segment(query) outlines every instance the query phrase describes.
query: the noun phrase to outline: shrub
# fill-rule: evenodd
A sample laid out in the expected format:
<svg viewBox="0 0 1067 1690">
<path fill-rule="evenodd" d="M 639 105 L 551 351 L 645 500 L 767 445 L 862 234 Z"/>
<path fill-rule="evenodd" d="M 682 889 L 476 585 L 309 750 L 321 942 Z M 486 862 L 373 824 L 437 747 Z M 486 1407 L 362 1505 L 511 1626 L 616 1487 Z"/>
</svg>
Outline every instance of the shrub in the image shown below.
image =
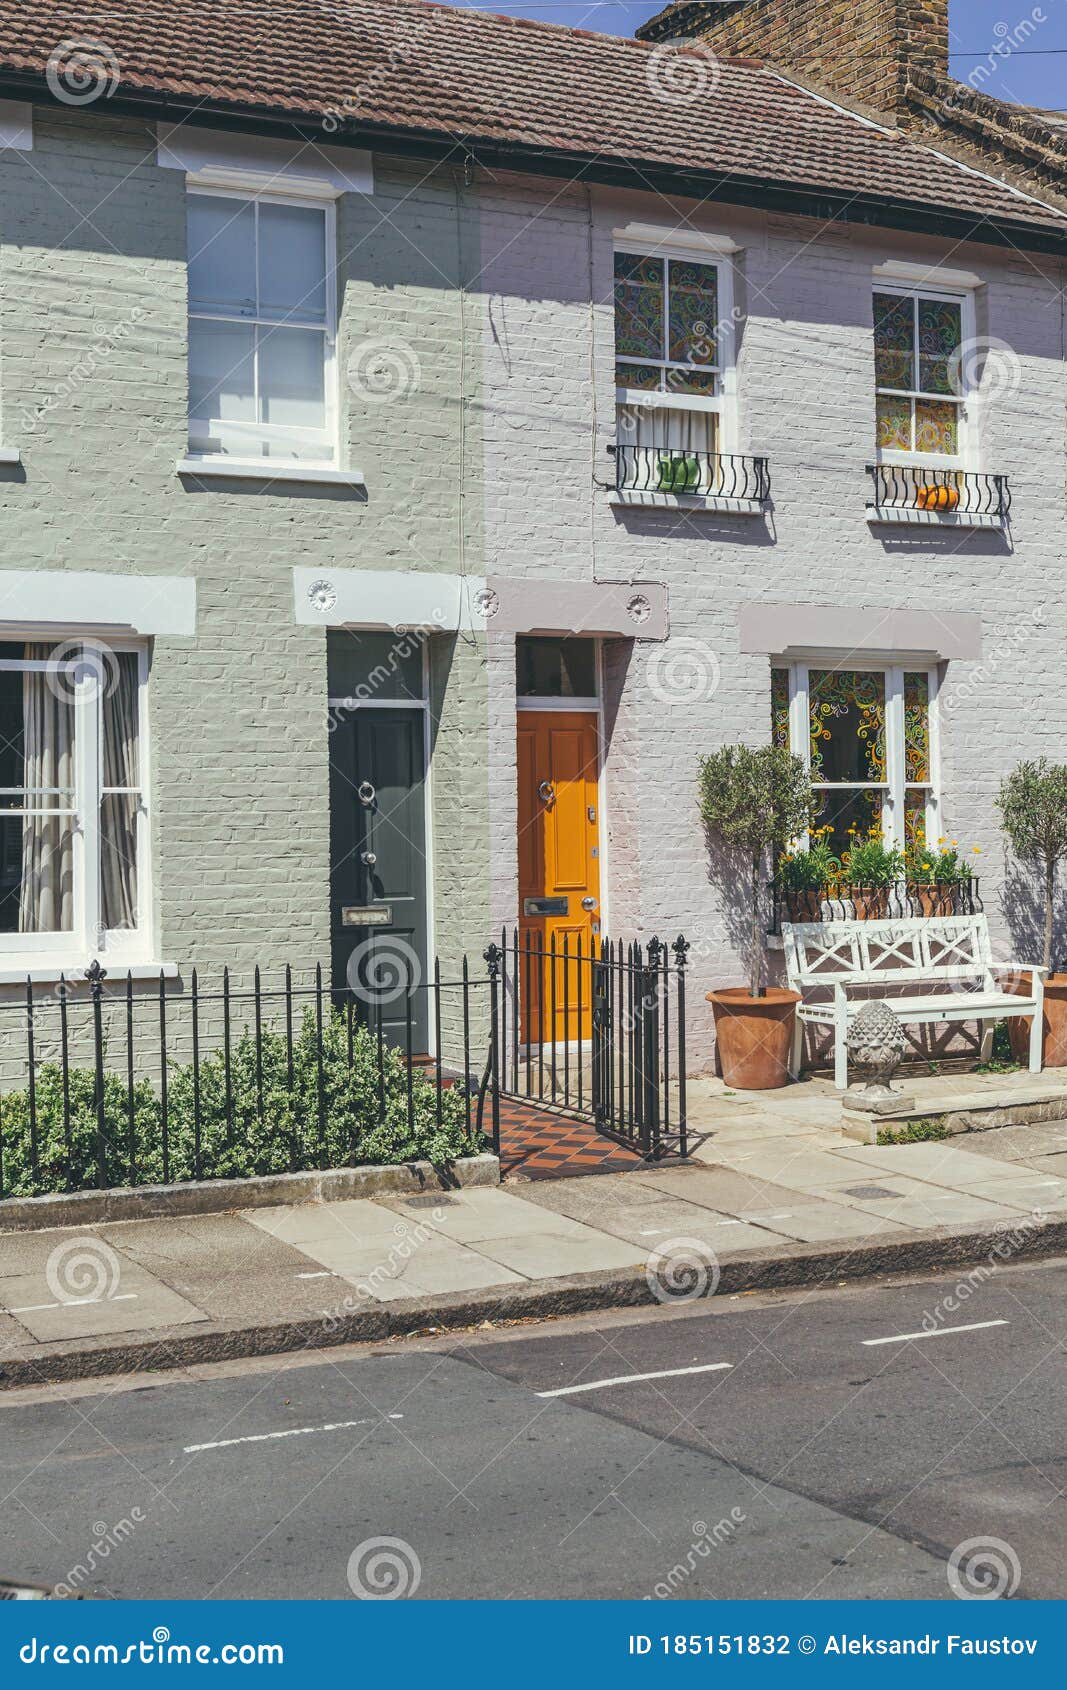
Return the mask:
<svg viewBox="0 0 1067 1690">
<path fill-rule="evenodd" d="M 1044 891 L 1044 966 L 1050 969 L 1052 962 L 1055 880 L 1058 865 L 1067 854 L 1067 766 L 1050 764 L 1045 757 L 1037 761 L 1020 763 L 1001 785 L 996 801 L 1001 812 L 1003 828 L 1016 855 L 1021 859 L 1037 865 L 1042 876 Z"/>
<path fill-rule="evenodd" d="M 200 1169 L 204 1179 L 223 1179 L 329 1167 L 400 1164 L 422 1158 L 439 1165 L 477 1152 L 483 1145 L 467 1137 L 467 1094 L 460 1086 L 442 1092 L 442 1120 L 438 1126 L 436 1085 L 423 1074 L 412 1074 L 412 1118 L 409 1122 L 406 1067 L 399 1053 L 386 1048 L 380 1075 L 376 1040 L 363 1028 L 353 1029 L 351 1066 L 345 1017 L 331 1012 L 323 1024 L 321 1135 L 317 1033 L 314 1013 L 308 1009 L 294 1038 L 291 1087 L 286 1039 L 266 1030 L 261 1039 L 262 1108 L 254 1037 L 246 1030 L 231 1049 L 229 1119 L 224 1061 L 220 1050 L 201 1060 L 199 1071 Z M 69 1156 L 63 1121 L 63 1076 L 58 1064 L 47 1063 L 37 1069 L 35 1095 L 39 1174 L 34 1180 L 30 1145 L 29 1096 L 26 1089 L 2 1098 L 3 1189 L 9 1197 L 100 1187 L 94 1074 L 87 1069 L 70 1070 Z M 106 1073 L 104 1089 L 104 1188 L 130 1183 L 132 1161 L 138 1184 L 163 1182 L 162 1108 L 156 1090 L 147 1079 L 134 1084 L 133 1157 L 126 1080 Z M 173 1065 L 168 1072 L 167 1113 L 170 1181 L 181 1182 L 196 1178 L 196 1082 L 192 1065 Z"/>
<path fill-rule="evenodd" d="M 811 816 L 812 798 L 810 778 L 802 760 L 779 747 L 765 746 L 756 749 L 743 745 L 724 747 L 699 762 L 700 815 L 708 833 L 721 839 L 727 848 L 742 852 L 748 860 L 751 886 L 751 955 L 750 990 L 753 997 L 759 996 L 763 957 L 763 940 L 759 919 L 760 882 L 767 853 L 774 847 L 781 851 L 789 841 L 808 830 Z"/>
<path fill-rule="evenodd" d="M 878 1132 L 878 1145 L 885 1146 L 944 1140 L 949 1136 L 945 1121 L 927 1117 L 910 1120 L 900 1129 L 883 1128 Z"/>
<path fill-rule="evenodd" d="M 842 865 L 845 878 L 852 886 L 876 888 L 891 886 L 904 876 L 904 857 L 899 849 L 887 845 L 879 830 L 868 836 L 857 840 L 848 851 L 842 854 Z"/>
<path fill-rule="evenodd" d="M 779 883 L 783 890 L 819 892 L 832 889 L 840 878 L 842 870 L 840 861 L 834 854 L 827 837 L 832 831 L 829 827 L 813 831 L 810 849 L 786 852 L 780 859 L 778 873 Z"/>
</svg>

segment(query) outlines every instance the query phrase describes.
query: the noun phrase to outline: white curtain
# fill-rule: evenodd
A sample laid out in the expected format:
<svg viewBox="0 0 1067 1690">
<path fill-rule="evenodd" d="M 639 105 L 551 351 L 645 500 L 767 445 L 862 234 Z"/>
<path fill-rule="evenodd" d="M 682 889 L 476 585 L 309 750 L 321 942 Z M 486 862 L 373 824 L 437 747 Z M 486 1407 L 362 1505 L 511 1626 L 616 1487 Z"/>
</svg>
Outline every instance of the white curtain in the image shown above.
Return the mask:
<svg viewBox="0 0 1067 1690">
<path fill-rule="evenodd" d="M 47 670 L 25 672 L 23 677 L 24 807 L 37 813 L 23 817 L 19 931 L 23 933 L 55 933 L 73 930 L 73 832 L 71 815 L 40 813 L 72 808 L 74 783 L 74 711 L 68 695 L 66 677 Z M 49 646 L 27 645 L 26 659 L 44 661 L 51 655 Z M 58 795 L 45 793 L 48 788 L 65 789 Z"/>
<path fill-rule="evenodd" d="M 108 930 L 130 930 L 137 926 L 137 818 L 140 796 L 138 791 L 108 792 L 109 788 L 138 788 L 138 659 L 136 653 L 117 653 L 107 665 L 101 730 L 104 792 L 101 803 L 101 923 Z"/>
<path fill-rule="evenodd" d="M 697 410 L 677 410 L 655 407 L 641 407 L 634 412 L 634 428 L 627 441 L 635 447 L 637 488 L 648 491 L 669 491 L 704 494 L 715 492 L 716 470 L 712 457 L 716 450 L 716 413 Z"/>
</svg>

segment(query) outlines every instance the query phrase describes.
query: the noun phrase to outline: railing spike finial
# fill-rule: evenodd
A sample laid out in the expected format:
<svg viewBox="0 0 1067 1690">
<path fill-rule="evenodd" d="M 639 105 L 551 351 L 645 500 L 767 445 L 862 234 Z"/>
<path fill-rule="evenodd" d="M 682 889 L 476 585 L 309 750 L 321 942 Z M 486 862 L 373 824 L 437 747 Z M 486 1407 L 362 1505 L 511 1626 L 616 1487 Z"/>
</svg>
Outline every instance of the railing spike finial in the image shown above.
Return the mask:
<svg viewBox="0 0 1067 1690">
<path fill-rule="evenodd" d="M 676 965 L 679 969 L 683 969 L 687 966 L 689 953 L 691 948 L 690 944 L 681 933 L 671 947 L 676 960 Z"/>
<path fill-rule="evenodd" d="M 98 959 L 94 959 L 84 973 L 84 977 L 89 983 L 91 987 L 97 987 L 107 976 L 107 970 L 103 968 Z"/>
</svg>

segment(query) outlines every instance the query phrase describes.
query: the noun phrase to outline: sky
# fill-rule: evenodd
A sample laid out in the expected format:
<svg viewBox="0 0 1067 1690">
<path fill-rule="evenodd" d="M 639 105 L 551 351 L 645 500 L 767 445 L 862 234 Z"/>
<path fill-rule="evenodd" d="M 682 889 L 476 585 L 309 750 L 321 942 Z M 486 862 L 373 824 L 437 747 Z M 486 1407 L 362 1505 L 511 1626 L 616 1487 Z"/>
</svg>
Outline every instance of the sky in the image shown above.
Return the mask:
<svg viewBox="0 0 1067 1690">
<path fill-rule="evenodd" d="M 1030 0 L 950 0 L 950 32 L 953 54 L 950 66 L 953 75 L 999 98 L 1067 110 L 1067 0 L 1043 0 L 1035 6 Z M 511 0 L 452 0 L 452 3 L 626 35 L 632 34 L 638 25 L 661 10 L 666 0 Z"/>
</svg>

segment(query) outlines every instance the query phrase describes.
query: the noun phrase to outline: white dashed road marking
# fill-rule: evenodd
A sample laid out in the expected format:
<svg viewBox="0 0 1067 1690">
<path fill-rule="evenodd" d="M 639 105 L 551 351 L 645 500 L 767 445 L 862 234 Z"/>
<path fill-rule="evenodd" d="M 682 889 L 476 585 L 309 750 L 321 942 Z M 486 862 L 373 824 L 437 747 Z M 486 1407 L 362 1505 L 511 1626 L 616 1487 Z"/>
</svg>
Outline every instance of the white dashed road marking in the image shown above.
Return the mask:
<svg viewBox="0 0 1067 1690">
<path fill-rule="evenodd" d="M 865 1340 L 861 1341 L 864 1346 L 873 1347 L 896 1343 L 903 1343 L 933 1337 L 950 1335 L 1002 1326 L 1010 1323 L 1006 1318 L 952 1327 L 934 1328 L 929 1330 Z"/>
<path fill-rule="evenodd" d="M 593 1382 L 575 1385 L 536 1393 L 541 1398 L 557 1398 L 616 1386 L 661 1379 L 703 1374 L 711 1372 L 732 1369 L 733 1364 L 723 1362 L 627 1376 L 620 1376 Z"/>
<path fill-rule="evenodd" d="M 198 1453 L 246 1444 L 251 1444 L 355 1428 L 378 1423 L 374 1418 L 365 1418 L 348 1421 L 245 1436 L 185 1447 L 183 1453 Z M 398 1420 L 404 1417 L 397 1412 L 384 1417 L 390 1420 Z"/>
</svg>

